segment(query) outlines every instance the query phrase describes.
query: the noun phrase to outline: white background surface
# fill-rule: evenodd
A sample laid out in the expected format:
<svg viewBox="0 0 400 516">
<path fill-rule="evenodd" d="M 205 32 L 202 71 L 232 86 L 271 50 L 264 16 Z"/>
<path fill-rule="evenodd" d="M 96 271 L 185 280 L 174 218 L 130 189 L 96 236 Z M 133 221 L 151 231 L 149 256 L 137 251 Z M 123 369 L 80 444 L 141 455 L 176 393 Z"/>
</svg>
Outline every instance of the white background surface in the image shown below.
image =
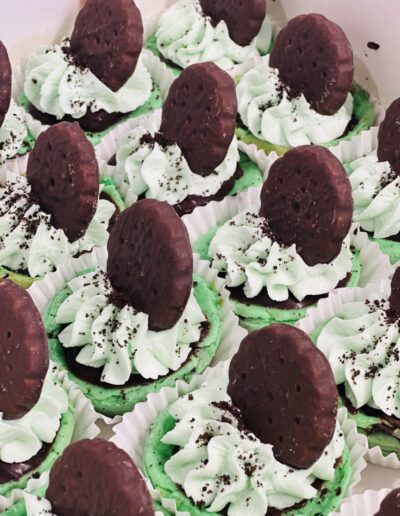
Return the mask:
<svg viewBox="0 0 400 516">
<path fill-rule="evenodd" d="M 274 18 L 283 23 L 288 19 L 298 14 L 310 12 L 320 12 L 339 24 L 344 29 L 352 44 L 355 56 L 357 79 L 380 98 L 385 106 L 400 94 L 400 0 L 268 0 L 268 13 Z M 69 34 L 82 0 L 1 0 L 0 37 L 8 49 L 13 64 L 23 57 L 32 53 L 38 46 L 57 41 L 64 35 Z M 400 480 L 400 471 L 385 470 L 375 466 L 369 466 L 363 477 L 363 481 L 355 491 L 360 492 L 366 489 L 378 489 L 392 486 L 394 482 Z M 171 0 L 136 0 L 145 20 L 152 16 L 162 7 L 171 3 Z M 368 49 L 367 44 L 371 40 L 381 45 L 378 51 Z"/>
</svg>

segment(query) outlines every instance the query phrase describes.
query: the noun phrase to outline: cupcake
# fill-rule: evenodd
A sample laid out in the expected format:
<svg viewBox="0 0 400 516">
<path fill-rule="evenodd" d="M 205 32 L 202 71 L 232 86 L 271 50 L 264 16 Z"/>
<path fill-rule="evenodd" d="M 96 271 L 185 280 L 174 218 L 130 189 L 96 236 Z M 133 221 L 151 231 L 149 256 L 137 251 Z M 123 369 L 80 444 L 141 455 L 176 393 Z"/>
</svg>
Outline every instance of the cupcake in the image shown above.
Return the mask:
<svg viewBox="0 0 400 516">
<path fill-rule="evenodd" d="M 225 197 L 258 185 L 262 182 L 262 172 L 244 151 L 239 151 L 237 139 L 234 135 L 237 111 L 237 103 L 234 82 L 230 76 L 212 62 L 191 65 L 174 81 L 162 110 L 161 123 L 157 114 L 153 115 L 151 122 L 156 129 L 151 130 L 135 123 L 132 129 L 124 125 L 124 130 L 115 145 L 116 152 L 107 163 L 100 167 L 101 174 L 112 178 L 127 206 L 144 197 L 165 201 L 174 206 L 179 215 L 189 214 L 198 206 L 202 206 L 213 200 L 220 200 Z M 150 120 L 143 119 L 144 124 Z"/>
<path fill-rule="evenodd" d="M 236 314 L 240 317 L 242 325 L 249 330 L 260 328 L 273 322 L 284 322 L 292 324 L 306 315 L 306 310 L 336 287 L 355 286 L 359 283 L 361 271 L 360 250 L 354 246 L 357 230 L 351 227 L 353 205 L 349 180 L 341 163 L 329 150 L 319 146 L 301 146 L 291 150 L 272 164 L 261 191 L 255 188 L 250 199 L 254 202 L 220 203 L 221 207 L 215 204 L 215 210 L 209 218 L 199 210 L 193 214 L 193 220 L 207 221 L 201 225 L 209 228 L 194 244 L 194 249 L 204 259 L 209 259 L 213 266 L 226 280 Z M 218 225 L 211 226 L 215 218 Z"/>
<path fill-rule="evenodd" d="M 346 165 L 353 191 L 354 207 L 354 218 L 369 235 L 372 240 L 377 242 L 382 251 L 388 255 L 392 263 L 400 261 L 400 181 L 399 177 L 400 171 L 400 145 L 399 141 L 400 135 L 400 99 L 396 99 L 389 107 L 379 129 L 377 148 L 367 155 L 354 160 Z"/>
<path fill-rule="evenodd" d="M 127 453 L 120 449 L 114 444 L 101 439 L 85 439 L 69 445 L 55 463 L 51 471 L 47 488 L 42 488 L 41 493 L 46 491 L 46 495 L 24 493 L 21 500 L 5 511 L 4 516 L 81 516 L 85 515 L 98 516 L 139 516 L 162 516 L 167 513 L 153 503 L 145 481 Z"/>
<path fill-rule="evenodd" d="M 111 3 L 107 0 L 88 0 L 78 14 L 72 34 L 59 43 L 40 50 L 27 60 L 24 69 L 23 93 L 20 102 L 32 116 L 47 125 L 63 121 L 77 121 L 87 134 L 93 144 L 97 144 L 105 133 L 113 126 L 124 118 L 135 116 L 161 106 L 161 95 L 158 86 L 153 83 L 151 75 L 146 65 L 146 55 L 142 52 L 143 38 L 143 27 L 141 15 L 133 0 L 115 0 Z"/>
<path fill-rule="evenodd" d="M 327 316 L 321 314 L 320 319 L 310 332 L 310 336 L 316 345 L 324 354 L 331 364 L 340 396 L 341 403 L 349 409 L 349 417 L 355 420 L 359 432 L 367 436 L 370 449 L 378 447 L 385 457 L 394 452 L 400 460 L 400 392 L 399 377 L 400 335 L 399 330 L 400 308 L 400 269 L 397 269 L 389 288 L 379 288 L 359 291 L 353 299 L 339 298 L 335 307 L 328 308 Z M 304 321 L 305 329 L 309 322 Z"/>
<path fill-rule="evenodd" d="M 357 476 L 355 472 L 354 438 L 349 438 L 345 413 L 337 410 L 337 391 L 329 363 L 304 332 L 289 325 L 275 324 L 251 333 L 242 342 L 227 371 L 173 402 L 157 415 L 150 429 L 143 456 L 145 474 L 164 499 L 175 500 L 177 511 L 186 511 L 192 516 L 211 514 L 262 516 L 266 514 L 282 514 L 315 516 L 326 515 L 335 510 L 347 495 Z"/>
<path fill-rule="evenodd" d="M 108 257 L 72 262 L 58 273 L 59 283 L 50 276 L 37 286 L 38 299 L 52 291 L 43 315 L 51 349 L 51 358 L 68 371 L 69 376 L 93 404 L 97 412 L 110 416 L 117 416 L 133 409 L 136 403 L 144 401 L 149 393 L 158 391 L 165 386 L 173 386 L 178 379 L 190 380 L 192 376 L 203 372 L 218 352 L 224 320 L 230 312 L 228 303 L 219 287 L 202 274 L 200 265 L 194 267 L 192 251 L 187 231 L 183 223 L 169 203 L 146 199 L 137 202 L 121 214 L 111 232 L 108 244 Z M 228 319 L 236 333 L 238 329 L 235 319 Z"/>
<path fill-rule="evenodd" d="M 352 49 L 350 43 L 341 28 L 320 14 L 308 14 L 295 17 L 279 33 L 270 56 L 260 60 L 238 79 L 237 91 L 240 120 L 237 131 L 238 137 L 246 143 L 253 143 L 267 152 L 274 150 L 281 155 L 290 148 L 306 144 L 318 144 L 330 147 L 343 140 L 349 140 L 355 135 L 370 128 L 375 118 L 368 93 L 353 81 L 354 70 Z"/>
<path fill-rule="evenodd" d="M 248 0 L 244 2 L 237 0 L 179 0 L 161 14 L 156 31 L 146 43 L 146 47 L 168 64 L 175 74 L 179 74 L 181 69 L 200 62 L 212 61 L 225 70 L 233 68 L 236 64 L 244 62 L 254 57 L 267 54 L 270 50 L 272 45 L 273 25 L 266 13 L 266 0 Z"/>
<path fill-rule="evenodd" d="M 93 147 L 77 123 L 62 122 L 51 127 L 40 135 L 28 158 L 26 177 L 18 174 L 8 173 L 5 184 L 0 187 L 0 277 L 8 277 L 22 286 L 27 287 L 47 273 L 52 271 L 70 258 L 91 250 L 95 246 L 104 245 L 108 239 L 108 229 L 122 202 L 120 198 L 105 180 L 99 185 L 99 170 Z"/>
<path fill-rule="evenodd" d="M 1 326 L 0 339 L 0 498 L 9 496 L 14 489 L 24 489 L 32 478 L 38 478 L 52 467 L 54 462 L 71 440 L 75 429 L 74 406 L 64 386 L 59 370 L 50 362 L 46 335 L 40 315 L 31 298 L 25 290 L 8 280 L 0 280 L 0 322 Z"/>
</svg>

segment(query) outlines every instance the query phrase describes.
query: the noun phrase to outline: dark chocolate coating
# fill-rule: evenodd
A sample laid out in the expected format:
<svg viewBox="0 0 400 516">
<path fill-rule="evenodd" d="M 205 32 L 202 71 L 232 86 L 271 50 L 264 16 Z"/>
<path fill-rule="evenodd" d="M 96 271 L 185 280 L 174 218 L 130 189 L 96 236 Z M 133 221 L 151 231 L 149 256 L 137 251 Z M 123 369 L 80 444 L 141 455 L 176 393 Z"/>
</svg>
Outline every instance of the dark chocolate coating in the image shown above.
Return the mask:
<svg viewBox="0 0 400 516">
<path fill-rule="evenodd" d="M 378 142 L 377 155 L 380 162 L 388 161 L 396 174 L 400 174 L 400 97 L 392 102 L 386 111 L 385 117 L 379 128 L 378 137 Z"/>
<path fill-rule="evenodd" d="M 266 15 L 266 0 L 200 0 L 201 7 L 205 15 L 210 17 L 215 26 L 222 20 L 226 23 L 230 37 L 234 41 L 238 44 L 244 46 L 249 45 L 254 38 L 258 35 Z"/>
<path fill-rule="evenodd" d="M 331 367 L 323 354 L 315 347 L 307 334 L 293 326 L 282 324 L 273 324 L 249 334 L 242 342 L 239 349 L 230 363 L 228 392 L 234 405 L 241 410 L 245 425 L 263 442 L 273 445 L 275 457 L 281 462 L 290 466 L 303 469 L 310 467 L 321 455 L 324 449 L 332 439 L 336 423 L 338 395 Z"/>
<path fill-rule="evenodd" d="M 29 156 L 27 168 L 27 177 L 32 189 L 33 194 L 44 211 L 51 215 L 51 222 L 55 227 L 63 230 L 71 242 L 76 240 L 83 236 L 93 218 L 97 207 L 99 191 L 99 171 L 98 164 L 93 147 L 77 123 L 62 122 L 44 131 L 38 138 Z"/>
<path fill-rule="evenodd" d="M 165 330 L 174 326 L 181 316 L 187 303 L 192 288 L 193 262 L 191 245 L 186 227 L 170 204 L 151 199 L 145 199 L 137 202 L 120 215 L 110 235 L 108 243 L 108 254 L 107 270 L 111 283 L 116 291 L 125 295 L 135 309 L 149 314 L 149 329 L 156 331 Z"/>
<path fill-rule="evenodd" d="M 287 245 L 296 244 L 297 251 L 306 263 L 311 266 L 320 263 L 329 263 L 340 253 L 343 241 L 349 231 L 352 221 L 353 205 L 351 185 L 343 166 L 337 158 L 326 148 L 313 145 L 297 147 L 288 151 L 285 155 L 273 163 L 262 189 L 260 215 L 268 220 L 270 228 L 280 243 Z"/>
<path fill-rule="evenodd" d="M 333 115 L 343 105 L 350 90 L 354 75 L 353 54 L 351 45 L 342 29 L 321 14 L 305 14 L 294 18 L 278 33 L 270 58 L 270 66 L 278 69 L 281 80 L 292 90 L 292 94 L 297 95 L 302 93 L 315 111 L 324 115 Z"/>
<path fill-rule="evenodd" d="M 78 59 L 79 63 L 89 68 L 96 77 L 113 91 L 119 90 L 134 72 L 143 46 L 143 26 L 140 12 L 133 0 L 88 0 L 77 16 L 73 32 L 71 36 L 71 51 Z"/>
<path fill-rule="evenodd" d="M 11 97 L 12 76 L 11 65 L 9 59 L 7 50 L 3 43 L 0 40 L 0 128 L 10 105 Z"/>
<path fill-rule="evenodd" d="M 52 506 L 52 510 L 59 516 L 154 516 L 151 498 L 143 478 L 127 453 L 112 443 L 101 439 L 85 439 L 69 445 L 55 463 L 50 473 L 49 484 L 46 495 Z"/>
<path fill-rule="evenodd" d="M 378 511 L 375 516 L 398 516 L 400 513 L 400 487 L 392 491 L 386 496 L 382 502 Z"/>
<path fill-rule="evenodd" d="M 165 137 L 177 143 L 193 172 L 203 176 L 209 176 L 221 163 L 225 157 L 234 135 L 237 112 L 237 101 L 234 81 L 228 74 L 212 62 L 189 65 L 173 83 L 163 107 L 162 116 L 161 131 Z"/>
<path fill-rule="evenodd" d="M 389 303 L 391 311 L 398 316 L 400 316 L 400 267 L 397 267 L 395 272 L 391 281 L 391 293 L 389 297 Z"/>
<path fill-rule="evenodd" d="M 27 291 L 9 280 L 5 279 L 0 281 L 0 408 L 4 419 L 17 419 L 23 416 L 32 409 L 39 399 L 49 364 L 47 337 L 40 314 Z"/>
</svg>

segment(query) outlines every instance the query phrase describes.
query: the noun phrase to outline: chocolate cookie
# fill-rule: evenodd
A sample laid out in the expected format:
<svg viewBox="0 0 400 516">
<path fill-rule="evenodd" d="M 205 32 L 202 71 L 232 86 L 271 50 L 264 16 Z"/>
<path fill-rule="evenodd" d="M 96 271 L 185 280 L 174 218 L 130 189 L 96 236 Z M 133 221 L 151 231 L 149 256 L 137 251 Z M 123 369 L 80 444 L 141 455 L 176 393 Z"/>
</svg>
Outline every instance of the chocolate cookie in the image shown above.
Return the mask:
<svg viewBox="0 0 400 516">
<path fill-rule="evenodd" d="M 170 204 L 151 199 L 146 199 L 137 202 L 120 215 L 110 235 L 108 243 L 108 254 L 107 271 L 113 286 L 117 292 L 124 294 L 134 308 L 149 315 L 149 329 L 156 331 L 165 330 L 174 326 L 181 316 L 187 303 L 192 287 L 193 263 L 192 251 L 187 229 Z"/>
<path fill-rule="evenodd" d="M 392 169 L 398 174 L 400 174 L 400 144 L 399 146 L 400 138 L 400 97 L 392 102 L 386 111 L 385 117 L 379 128 L 378 137 L 378 143 L 377 154 L 379 161 L 388 161 Z"/>
<path fill-rule="evenodd" d="M 290 87 L 293 95 L 303 94 L 314 110 L 323 115 L 333 115 L 343 105 L 349 92 L 354 76 L 353 54 L 351 45 L 342 29 L 321 14 L 305 14 L 293 18 L 278 34 L 269 61 L 270 66 L 278 69 L 280 77 L 284 84 Z"/>
<path fill-rule="evenodd" d="M 32 189 L 33 194 L 44 211 L 51 215 L 51 222 L 55 227 L 63 230 L 71 243 L 83 236 L 93 218 L 97 207 L 99 191 L 99 171 L 94 149 L 77 123 L 62 122 L 44 131 L 38 138 L 29 156 L 27 168 L 27 177 Z"/>
<path fill-rule="evenodd" d="M 340 161 L 326 148 L 313 145 L 292 148 L 285 155 L 274 162 L 262 189 L 260 215 L 267 219 L 271 230 L 280 243 L 289 246 L 296 243 L 296 249 L 306 263 L 311 266 L 320 263 L 329 263 L 340 253 L 343 241 L 349 231 L 352 222 L 353 204 L 351 186 L 347 175 Z"/>
<path fill-rule="evenodd" d="M 386 496 L 382 502 L 379 510 L 375 516 L 395 516 L 400 514 L 400 487 L 392 491 Z"/>
<path fill-rule="evenodd" d="M 61 516 L 83 516 L 87 515 L 100 516 L 154 516 L 151 498 L 143 478 L 127 453 L 119 448 L 114 444 L 101 439 L 85 439 L 69 445 L 55 463 L 50 473 L 49 486 L 46 493 L 46 497 L 50 502 L 55 513 Z"/>
<path fill-rule="evenodd" d="M 400 316 L 400 267 L 398 267 L 395 272 L 391 281 L 391 293 L 389 297 L 389 301 L 390 309 L 396 315 Z"/>
<path fill-rule="evenodd" d="M 142 49 L 143 41 L 143 27 L 141 15 L 133 0 L 88 0 L 77 17 L 71 39 L 71 50 L 78 59 L 79 63 L 89 68 L 96 77 L 113 91 L 120 89 L 134 72 Z"/>
<path fill-rule="evenodd" d="M 212 62 L 191 65 L 182 72 L 179 78 L 173 82 L 163 108 L 161 130 L 167 138 L 176 142 L 180 148 L 192 171 L 202 176 L 210 175 L 225 157 L 234 135 L 237 111 L 237 101 L 234 81 L 229 75 Z"/>
<path fill-rule="evenodd" d="M 241 410 L 244 424 L 263 442 L 273 445 L 274 455 L 280 462 L 296 468 L 307 469 L 318 459 L 332 438 L 336 423 L 338 395 L 332 371 L 328 361 L 304 332 L 292 326 L 283 324 L 273 324 L 260 330 L 254 331 L 243 340 L 238 351 L 230 363 L 228 392 L 234 405 Z"/>
<path fill-rule="evenodd" d="M 9 107 L 11 99 L 11 92 L 12 76 L 11 65 L 9 59 L 7 50 L 3 43 L 0 40 L 0 127 L 2 124 Z"/>
<path fill-rule="evenodd" d="M 266 15 L 266 0 L 200 0 L 201 7 L 205 15 L 210 17 L 213 24 L 216 25 L 221 21 L 225 21 L 228 28 L 229 34 L 232 40 L 241 46 L 249 45 L 254 38 L 258 35 Z"/>
<path fill-rule="evenodd" d="M 0 409 L 4 419 L 19 419 L 32 409 L 39 399 L 49 363 L 47 338 L 40 315 L 28 292 L 9 280 L 5 279 L 0 281 Z"/>
</svg>

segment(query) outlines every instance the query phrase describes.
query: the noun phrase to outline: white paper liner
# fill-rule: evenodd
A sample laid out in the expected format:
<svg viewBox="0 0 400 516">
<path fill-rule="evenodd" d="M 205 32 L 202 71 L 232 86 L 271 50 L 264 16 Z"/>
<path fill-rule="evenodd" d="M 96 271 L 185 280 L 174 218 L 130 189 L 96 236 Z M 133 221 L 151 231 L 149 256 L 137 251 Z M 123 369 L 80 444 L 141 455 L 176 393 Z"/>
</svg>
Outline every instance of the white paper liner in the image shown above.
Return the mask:
<svg viewBox="0 0 400 516">
<path fill-rule="evenodd" d="M 75 426 L 72 438 L 72 442 L 87 438 L 91 439 L 99 435 L 100 430 L 96 424 L 98 416 L 89 400 L 85 398 L 76 384 L 68 379 L 66 371 L 61 371 L 57 374 L 62 386 L 67 393 L 70 401 L 72 402 L 74 409 Z M 29 480 L 25 489 L 15 489 L 7 496 L 0 496 L 0 512 L 1 512 L 23 498 L 23 492 L 31 493 L 40 488 L 47 485 L 48 481 L 48 472 L 43 472 L 38 479 L 32 478 Z"/>
<path fill-rule="evenodd" d="M 377 512 L 383 499 L 388 495 L 391 490 L 389 489 L 382 489 L 378 491 L 372 490 L 366 490 L 363 494 L 355 495 L 342 504 L 339 512 L 330 513 L 330 516 L 374 516 Z"/>
<path fill-rule="evenodd" d="M 122 422 L 113 428 L 115 434 L 110 440 L 127 452 L 139 468 L 143 471 L 143 451 L 153 422 L 163 410 L 180 397 L 200 387 L 205 380 L 210 383 L 222 375 L 227 374 L 228 362 L 222 362 L 215 367 L 205 371 L 202 375 L 196 377 L 188 384 L 184 382 L 178 382 L 174 388 L 164 388 L 158 393 L 149 395 L 146 402 L 138 404 L 132 412 L 124 415 Z M 349 488 L 348 497 L 352 494 L 354 487 L 361 481 L 361 474 L 367 465 L 364 457 L 366 452 L 365 439 L 357 432 L 355 423 L 347 418 L 347 409 L 341 408 L 338 412 L 338 419 L 342 427 L 346 442 L 350 451 L 350 458 L 352 469 L 352 477 Z M 189 512 L 177 511 L 175 500 L 161 497 L 163 507 L 171 512 L 180 516 L 190 516 Z"/>
<path fill-rule="evenodd" d="M 319 300 L 316 306 L 309 309 L 305 318 L 297 322 L 296 326 L 309 334 L 326 321 L 335 316 L 342 305 L 350 302 L 363 301 L 376 293 L 387 299 L 391 292 L 391 284 L 389 280 L 382 279 L 380 282 L 373 283 L 373 280 L 364 288 L 344 288 L 335 290 L 326 298 Z M 378 466 L 394 469 L 400 469 L 400 460 L 394 452 L 386 456 L 384 456 L 380 447 L 376 446 L 369 449 L 366 457 L 369 462 Z M 364 441 L 368 442 L 366 436 Z"/>
</svg>

